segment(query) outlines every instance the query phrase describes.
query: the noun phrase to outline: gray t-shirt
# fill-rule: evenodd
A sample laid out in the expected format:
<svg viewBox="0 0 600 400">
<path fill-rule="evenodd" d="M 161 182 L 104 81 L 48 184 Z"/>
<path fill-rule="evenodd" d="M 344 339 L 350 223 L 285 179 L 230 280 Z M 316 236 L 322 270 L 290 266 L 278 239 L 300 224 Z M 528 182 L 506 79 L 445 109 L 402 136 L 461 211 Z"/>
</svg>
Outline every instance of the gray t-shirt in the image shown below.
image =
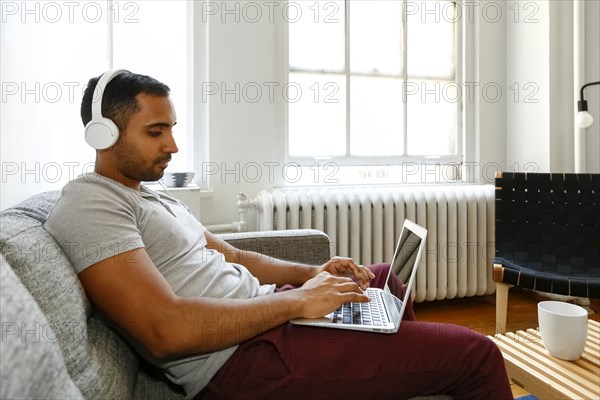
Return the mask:
<svg viewBox="0 0 600 400">
<path fill-rule="evenodd" d="M 52 211 L 44 227 L 54 237 L 70 259 L 77 273 L 103 260 L 137 248 L 144 248 L 159 271 L 166 279 L 177 295 L 184 297 L 249 298 L 274 292 L 274 285 L 263 285 L 243 266 L 225 261 L 224 255 L 206 247 L 205 228 L 191 214 L 185 205 L 170 197 L 153 191 L 142 185 L 140 191 L 129 188 L 115 181 L 94 173 L 89 173 L 70 182 L 63 188 L 61 197 Z M 192 397 L 202 389 L 232 354 L 236 347 L 167 362 L 155 359 L 138 343 L 124 335 L 133 347 L 144 357 L 164 370 L 167 376 L 175 383 L 183 386 L 188 396 Z"/>
</svg>

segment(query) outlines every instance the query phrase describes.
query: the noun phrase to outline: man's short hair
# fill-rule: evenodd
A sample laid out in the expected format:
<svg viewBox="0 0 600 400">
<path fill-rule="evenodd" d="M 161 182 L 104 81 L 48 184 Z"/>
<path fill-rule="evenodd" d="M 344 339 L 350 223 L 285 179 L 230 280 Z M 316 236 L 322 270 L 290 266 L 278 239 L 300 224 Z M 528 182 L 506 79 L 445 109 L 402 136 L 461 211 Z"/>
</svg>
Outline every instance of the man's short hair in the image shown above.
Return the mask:
<svg viewBox="0 0 600 400">
<path fill-rule="evenodd" d="M 143 93 L 154 96 L 165 97 L 169 97 L 170 89 L 168 86 L 149 76 L 128 72 L 114 77 L 105 88 L 102 99 L 101 111 L 103 117 L 111 119 L 116 124 L 120 132 L 126 128 L 131 115 L 141 110 L 135 96 Z M 92 113 L 91 108 L 94 91 L 100 76 L 90 79 L 83 95 L 81 106 L 81 116 L 84 127 L 92 118 Z"/>
</svg>

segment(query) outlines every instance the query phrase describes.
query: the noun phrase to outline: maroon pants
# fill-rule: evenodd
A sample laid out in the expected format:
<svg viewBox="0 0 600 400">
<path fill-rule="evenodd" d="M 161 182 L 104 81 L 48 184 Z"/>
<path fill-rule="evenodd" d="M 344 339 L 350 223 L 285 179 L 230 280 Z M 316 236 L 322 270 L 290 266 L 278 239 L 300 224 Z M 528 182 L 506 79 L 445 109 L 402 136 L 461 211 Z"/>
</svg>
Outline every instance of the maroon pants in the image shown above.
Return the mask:
<svg viewBox="0 0 600 400">
<path fill-rule="evenodd" d="M 296 326 L 288 323 L 271 330 L 241 344 L 232 356 L 214 377 L 203 393 L 205 399 L 401 399 L 419 395 L 447 394 L 456 399 L 513 399 L 502 356 L 495 343 L 484 336 L 464 327 L 447 324 L 415 322 L 412 304 L 408 304 L 399 332 L 395 334 L 384 334 L 332 329 Z M 371 283 L 372 287 L 383 287 L 389 267 L 388 263 L 369 267 L 377 275 Z M 392 274 L 390 288 L 397 297 L 402 298 L 401 282 Z"/>
</svg>

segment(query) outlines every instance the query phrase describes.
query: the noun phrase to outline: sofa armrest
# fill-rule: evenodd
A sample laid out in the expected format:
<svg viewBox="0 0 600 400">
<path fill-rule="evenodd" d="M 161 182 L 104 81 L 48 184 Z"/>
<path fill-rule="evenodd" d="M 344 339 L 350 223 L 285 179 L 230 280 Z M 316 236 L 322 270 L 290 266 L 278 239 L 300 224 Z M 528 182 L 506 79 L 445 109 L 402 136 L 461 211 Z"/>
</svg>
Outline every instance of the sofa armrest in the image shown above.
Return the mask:
<svg viewBox="0 0 600 400">
<path fill-rule="evenodd" d="M 290 230 L 264 231 L 222 234 L 217 235 L 237 248 L 256 252 L 280 259 L 314 265 L 320 265 L 326 262 L 331 258 L 329 237 L 324 233 L 320 231 L 311 229 L 294 229 Z"/>
</svg>

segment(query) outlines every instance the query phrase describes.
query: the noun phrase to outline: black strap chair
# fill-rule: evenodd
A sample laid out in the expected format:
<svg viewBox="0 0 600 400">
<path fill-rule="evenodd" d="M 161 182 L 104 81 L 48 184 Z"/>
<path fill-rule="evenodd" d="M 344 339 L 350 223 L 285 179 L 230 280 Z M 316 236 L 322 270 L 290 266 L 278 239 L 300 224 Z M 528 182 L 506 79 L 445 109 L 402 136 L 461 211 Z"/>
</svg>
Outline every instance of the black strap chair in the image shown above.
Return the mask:
<svg viewBox="0 0 600 400">
<path fill-rule="evenodd" d="M 506 329 L 508 290 L 514 286 L 550 293 L 585 298 L 600 298 L 600 174 L 556 174 L 534 173 L 505 173 L 496 177 L 495 214 L 495 242 L 496 254 L 493 275 L 496 286 L 496 316 L 497 332 L 504 333 Z"/>
</svg>

